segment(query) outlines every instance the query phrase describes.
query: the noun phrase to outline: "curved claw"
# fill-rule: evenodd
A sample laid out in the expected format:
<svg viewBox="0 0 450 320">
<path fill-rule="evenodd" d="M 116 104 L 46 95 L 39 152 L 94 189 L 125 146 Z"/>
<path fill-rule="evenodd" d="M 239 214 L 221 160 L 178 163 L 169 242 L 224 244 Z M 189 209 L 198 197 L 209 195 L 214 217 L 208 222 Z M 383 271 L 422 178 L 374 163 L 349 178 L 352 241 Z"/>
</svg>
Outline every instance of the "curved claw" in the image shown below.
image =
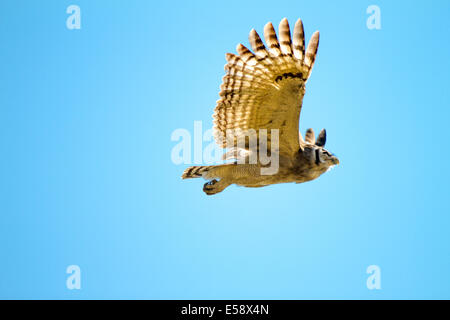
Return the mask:
<svg viewBox="0 0 450 320">
<path fill-rule="evenodd" d="M 215 188 L 214 190 L 214 186 L 218 181 L 215 179 L 204 184 L 203 189 L 203 190 L 207 195 L 211 195 L 216 193 Z"/>
</svg>

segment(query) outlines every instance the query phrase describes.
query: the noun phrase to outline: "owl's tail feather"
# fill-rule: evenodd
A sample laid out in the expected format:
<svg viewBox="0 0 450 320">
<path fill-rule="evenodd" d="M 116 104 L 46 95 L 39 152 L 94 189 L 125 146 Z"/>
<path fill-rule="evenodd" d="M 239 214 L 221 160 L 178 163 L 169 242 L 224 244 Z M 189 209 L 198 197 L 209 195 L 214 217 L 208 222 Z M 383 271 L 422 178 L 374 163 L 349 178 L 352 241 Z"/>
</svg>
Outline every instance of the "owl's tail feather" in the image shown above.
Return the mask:
<svg viewBox="0 0 450 320">
<path fill-rule="evenodd" d="M 203 173 L 205 173 L 214 166 L 192 166 L 190 167 L 189 167 L 184 171 L 182 175 L 182 179 L 197 178 L 199 178 L 203 176 Z"/>
</svg>

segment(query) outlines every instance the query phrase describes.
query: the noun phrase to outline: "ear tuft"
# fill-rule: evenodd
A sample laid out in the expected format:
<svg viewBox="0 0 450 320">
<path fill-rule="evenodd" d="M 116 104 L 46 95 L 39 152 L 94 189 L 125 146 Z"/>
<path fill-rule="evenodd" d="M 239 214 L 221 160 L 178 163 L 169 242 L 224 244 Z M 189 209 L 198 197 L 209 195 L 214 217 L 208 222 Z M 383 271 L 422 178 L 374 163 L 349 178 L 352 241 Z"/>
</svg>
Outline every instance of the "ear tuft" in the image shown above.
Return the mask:
<svg viewBox="0 0 450 320">
<path fill-rule="evenodd" d="M 321 147 L 325 146 L 326 140 L 326 130 L 324 129 L 322 129 L 318 137 L 317 136 L 316 145 L 320 147 Z"/>
<path fill-rule="evenodd" d="M 312 128 L 308 128 L 310 129 L 307 129 L 305 136 L 305 140 L 307 143 L 314 144 L 315 136 L 314 132 Z"/>
</svg>

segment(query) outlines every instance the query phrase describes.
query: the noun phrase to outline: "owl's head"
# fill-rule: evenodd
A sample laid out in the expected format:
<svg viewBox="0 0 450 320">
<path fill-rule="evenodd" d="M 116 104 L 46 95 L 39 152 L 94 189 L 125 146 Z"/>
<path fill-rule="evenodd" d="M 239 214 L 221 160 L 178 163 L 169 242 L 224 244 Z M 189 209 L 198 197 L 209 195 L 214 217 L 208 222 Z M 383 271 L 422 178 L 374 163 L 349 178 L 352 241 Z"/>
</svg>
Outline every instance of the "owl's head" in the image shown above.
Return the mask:
<svg viewBox="0 0 450 320">
<path fill-rule="evenodd" d="M 326 168 L 334 166 L 339 164 L 339 159 L 335 155 L 324 148 L 326 141 L 326 130 L 322 129 L 316 140 L 313 129 L 309 128 L 306 132 L 305 140 L 303 140 L 300 134 L 300 140 L 301 150 L 304 157 L 308 159 L 310 163 L 314 163 L 315 165 L 320 166 Z"/>
</svg>

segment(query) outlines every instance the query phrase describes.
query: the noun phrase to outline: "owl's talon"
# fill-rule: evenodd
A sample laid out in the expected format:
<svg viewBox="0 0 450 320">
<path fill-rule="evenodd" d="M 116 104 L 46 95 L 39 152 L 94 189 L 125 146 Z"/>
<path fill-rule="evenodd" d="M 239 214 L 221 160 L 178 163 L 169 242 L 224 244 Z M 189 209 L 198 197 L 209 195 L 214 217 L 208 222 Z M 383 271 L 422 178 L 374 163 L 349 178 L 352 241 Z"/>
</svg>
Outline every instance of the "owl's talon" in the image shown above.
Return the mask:
<svg viewBox="0 0 450 320">
<path fill-rule="evenodd" d="M 204 184 L 203 190 L 207 195 L 211 195 L 216 193 L 214 186 L 214 185 L 219 182 L 215 179 Z"/>
</svg>

